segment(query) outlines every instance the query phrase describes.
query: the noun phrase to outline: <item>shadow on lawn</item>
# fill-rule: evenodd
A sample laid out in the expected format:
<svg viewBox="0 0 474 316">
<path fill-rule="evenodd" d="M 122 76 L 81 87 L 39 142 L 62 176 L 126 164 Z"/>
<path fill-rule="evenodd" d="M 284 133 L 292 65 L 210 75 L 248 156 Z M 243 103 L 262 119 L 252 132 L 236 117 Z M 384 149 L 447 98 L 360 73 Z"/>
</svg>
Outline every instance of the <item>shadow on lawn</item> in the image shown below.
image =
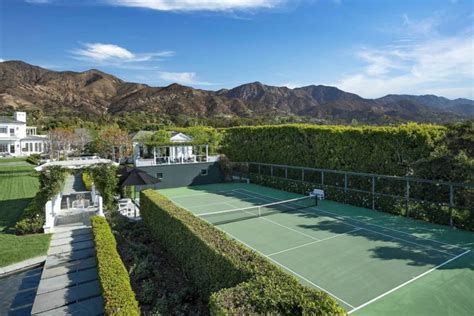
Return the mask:
<svg viewBox="0 0 474 316">
<path fill-rule="evenodd" d="M 21 216 L 23 211 L 28 205 L 33 198 L 24 198 L 20 199 L 4 200 L 0 201 L 0 233 L 11 233 L 14 226 L 18 220 Z"/>
</svg>

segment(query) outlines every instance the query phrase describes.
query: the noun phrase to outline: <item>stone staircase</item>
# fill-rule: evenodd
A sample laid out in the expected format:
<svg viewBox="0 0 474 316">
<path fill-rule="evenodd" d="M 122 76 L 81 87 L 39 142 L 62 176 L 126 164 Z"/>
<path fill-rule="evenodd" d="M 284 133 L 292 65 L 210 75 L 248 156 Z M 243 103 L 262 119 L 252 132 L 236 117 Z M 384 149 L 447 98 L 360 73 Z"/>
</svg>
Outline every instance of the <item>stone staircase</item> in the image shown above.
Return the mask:
<svg viewBox="0 0 474 316">
<path fill-rule="evenodd" d="M 88 216 L 82 216 L 64 222 L 55 228 L 51 241 L 46 260 L 32 310 L 32 315 L 103 315 L 103 301 L 100 286 L 98 279 L 94 244 L 90 222 Z"/>
</svg>

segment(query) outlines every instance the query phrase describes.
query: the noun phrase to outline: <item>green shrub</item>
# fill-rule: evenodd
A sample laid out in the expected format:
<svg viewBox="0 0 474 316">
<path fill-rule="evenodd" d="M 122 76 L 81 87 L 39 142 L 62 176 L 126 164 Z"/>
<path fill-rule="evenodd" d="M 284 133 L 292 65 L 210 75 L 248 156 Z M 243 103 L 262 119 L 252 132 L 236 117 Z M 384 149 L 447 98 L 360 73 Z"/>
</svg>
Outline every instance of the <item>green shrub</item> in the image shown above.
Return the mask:
<svg viewBox="0 0 474 316">
<path fill-rule="evenodd" d="M 91 191 L 92 190 L 93 180 L 91 175 L 89 171 L 87 170 L 83 170 L 81 176 L 82 176 L 82 180 L 84 184 L 85 188 L 87 191 Z"/>
<path fill-rule="evenodd" d="M 175 259 L 182 267 L 188 277 L 202 296 L 208 298 L 211 314 L 284 314 L 288 315 L 301 314 L 327 315 L 344 314 L 344 310 L 327 294 L 301 285 L 295 278 L 287 274 L 256 253 L 241 245 L 213 226 L 196 217 L 187 211 L 178 207 L 166 198 L 154 190 L 146 190 L 141 192 L 141 214 L 144 222 L 150 230 L 153 236 Z"/>
<path fill-rule="evenodd" d="M 99 164 L 89 169 L 92 176 L 95 187 L 102 197 L 105 209 L 109 210 L 113 210 L 115 206 L 114 203 L 114 196 L 117 189 L 118 180 L 117 169 L 114 165 L 110 164 Z"/>
<path fill-rule="evenodd" d="M 39 155 L 37 154 L 33 154 L 29 156 L 28 156 L 26 160 L 26 162 L 27 162 L 34 165 L 38 165 L 39 163 Z"/>
<path fill-rule="evenodd" d="M 116 249 L 116 242 L 111 230 L 105 218 L 97 216 L 91 217 L 92 228 L 96 250 L 97 263 L 99 280 L 102 288 L 102 294 L 105 304 L 104 311 L 106 315 L 140 315 L 140 311 L 133 291 L 132 290 L 128 273 Z"/>
</svg>

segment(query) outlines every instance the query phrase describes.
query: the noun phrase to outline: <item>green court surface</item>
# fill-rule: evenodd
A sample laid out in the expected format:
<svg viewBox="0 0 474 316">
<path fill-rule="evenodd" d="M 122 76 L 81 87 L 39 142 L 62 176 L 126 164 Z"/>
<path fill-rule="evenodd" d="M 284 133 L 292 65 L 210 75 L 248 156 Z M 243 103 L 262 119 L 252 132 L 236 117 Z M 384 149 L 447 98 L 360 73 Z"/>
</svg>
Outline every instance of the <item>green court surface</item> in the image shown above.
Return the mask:
<svg viewBox="0 0 474 316">
<path fill-rule="evenodd" d="M 317 207 L 312 200 L 298 200 L 288 203 L 261 208 L 255 206 L 303 197 L 299 195 L 251 184 L 229 183 L 158 190 L 175 203 L 216 226 L 235 239 L 261 254 L 276 265 L 297 277 L 304 284 L 325 291 L 337 300 L 350 314 L 371 315 L 471 315 L 474 310 L 474 256 L 471 250 L 474 246 L 474 233 L 468 232 L 329 201 L 321 201 Z M 226 212 L 242 208 L 247 208 L 236 212 Z"/>
</svg>

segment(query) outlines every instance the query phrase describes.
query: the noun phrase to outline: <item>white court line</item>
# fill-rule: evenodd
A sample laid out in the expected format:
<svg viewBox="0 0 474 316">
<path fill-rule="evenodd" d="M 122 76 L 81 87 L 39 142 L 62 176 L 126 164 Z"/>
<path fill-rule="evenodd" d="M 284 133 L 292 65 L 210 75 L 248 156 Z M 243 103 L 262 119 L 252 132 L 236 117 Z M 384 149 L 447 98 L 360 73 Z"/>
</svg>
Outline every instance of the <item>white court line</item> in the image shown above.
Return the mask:
<svg viewBox="0 0 474 316">
<path fill-rule="evenodd" d="M 232 192 L 239 190 L 240 189 L 234 189 L 230 190 L 226 190 L 213 192 L 205 192 L 193 194 L 184 195 L 176 196 L 172 196 L 166 197 L 170 199 L 171 199 L 191 197 L 205 195 L 213 194 L 214 195 L 221 193 L 225 193 Z"/>
<path fill-rule="evenodd" d="M 445 245 L 454 247 L 459 249 L 466 250 L 470 250 L 456 245 L 450 244 L 436 240 L 428 238 L 414 236 L 409 233 L 395 229 L 376 224 L 371 223 L 367 223 L 370 225 L 397 232 L 416 238 L 426 240 Z M 233 191 L 244 191 L 249 193 L 251 194 L 247 194 L 248 196 L 252 195 L 253 196 L 258 195 L 263 197 L 268 200 L 272 199 L 276 200 L 280 200 L 280 199 L 272 197 L 266 196 L 266 195 L 239 188 L 240 189 L 236 189 Z M 326 211 L 320 210 L 324 212 L 342 217 L 351 219 L 351 220 L 363 223 L 366 223 L 366 221 L 358 220 L 347 216 L 341 215 L 327 211 Z M 423 230 L 427 230 L 424 227 Z M 245 193 L 240 192 L 244 195 Z M 314 208 L 318 210 L 320 209 L 316 208 Z"/>
<path fill-rule="evenodd" d="M 349 219 L 357 222 L 364 223 L 375 226 L 390 230 L 395 231 L 414 237 L 410 234 L 381 226 L 354 219 L 349 217 L 326 211 L 316 207 L 310 207 L 313 209 L 320 212 L 333 215 L 333 218 L 340 220 L 345 224 L 355 227 L 359 228 L 363 228 L 365 230 L 381 235 L 394 239 L 400 240 L 418 246 L 451 256 L 454 256 L 454 254 L 441 250 L 411 241 L 398 237 L 382 233 L 378 231 L 363 227 L 358 226 L 350 223 L 345 219 Z M 314 212 L 310 212 L 303 210 L 299 209 L 299 210 L 296 209 L 294 210 L 309 214 L 315 215 Z M 438 242 L 442 244 L 447 245 L 460 249 L 466 250 L 466 249 L 453 245 Z M 416 238 L 424 240 L 435 241 L 430 239 L 415 237 Z M 271 198 L 261 198 L 266 200 L 271 202 Z M 244 189 L 238 189 L 243 190 L 250 192 Z M 246 195 L 251 196 L 251 193 Z M 265 196 L 260 194 L 254 193 L 263 196 Z"/>
<path fill-rule="evenodd" d="M 216 226 L 214 226 L 234 239 L 239 242 L 263 256 L 269 260 L 293 274 L 304 280 L 315 287 L 325 292 L 331 296 L 332 296 L 341 302 L 352 308 L 356 308 L 354 306 L 348 303 L 342 299 L 333 294 L 327 290 L 318 285 L 299 274 L 284 265 L 273 259 L 264 254 L 246 243 L 237 238 L 231 234 L 223 230 Z"/>
<path fill-rule="evenodd" d="M 343 233 L 332 236 L 319 240 L 318 240 L 300 245 L 276 252 L 272 253 L 267 255 L 268 257 L 279 254 L 283 253 L 300 248 L 307 246 L 325 241 L 342 236 L 346 235 L 348 234 L 362 229 L 363 228 L 359 228 Z"/>
<path fill-rule="evenodd" d="M 255 217 L 269 222 L 282 227 L 289 230 L 304 236 L 308 238 L 312 239 L 316 241 L 320 241 L 320 239 L 305 233 L 299 231 L 292 228 L 286 226 L 277 222 L 273 221 L 269 219 L 264 216 L 257 216 Z M 236 206 L 229 203 L 226 204 L 229 205 L 230 205 L 235 207 Z M 254 215 L 256 214 L 254 214 L 249 212 L 245 212 Z M 237 208 L 236 210 L 238 210 Z"/>
<path fill-rule="evenodd" d="M 225 204 L 229 205 L 228 203 L 228 201 L 224 201 L 220 202 L 216 202 L 204 204 L 193 205 L 192 207 L 194 208 L 208 206 L 221 204 Z M 252 198 L 240 199 L 238 200 L 245 201 L 246 201 L 254 199 L 260 199 L 257 197 Z M 234 205 L 230 205 L 232 207 L 234 207 Z M 255 205 L 253 206 L 257 206 L 259 205 Z"/>
<path fill-rule="evenodd" d="M 448 260 L 429 270 L 417 276 L 398 286 L 384 293 L 365 303 L 355 308 L 348 312 L 348 314 L 350 314 L 376 301 L 384 297 L 389 294 L 390 294 L 422 277 L 449 263 L 463 256 L 471 251 L 472 250 L 468 250 Z"/>
</svg>

